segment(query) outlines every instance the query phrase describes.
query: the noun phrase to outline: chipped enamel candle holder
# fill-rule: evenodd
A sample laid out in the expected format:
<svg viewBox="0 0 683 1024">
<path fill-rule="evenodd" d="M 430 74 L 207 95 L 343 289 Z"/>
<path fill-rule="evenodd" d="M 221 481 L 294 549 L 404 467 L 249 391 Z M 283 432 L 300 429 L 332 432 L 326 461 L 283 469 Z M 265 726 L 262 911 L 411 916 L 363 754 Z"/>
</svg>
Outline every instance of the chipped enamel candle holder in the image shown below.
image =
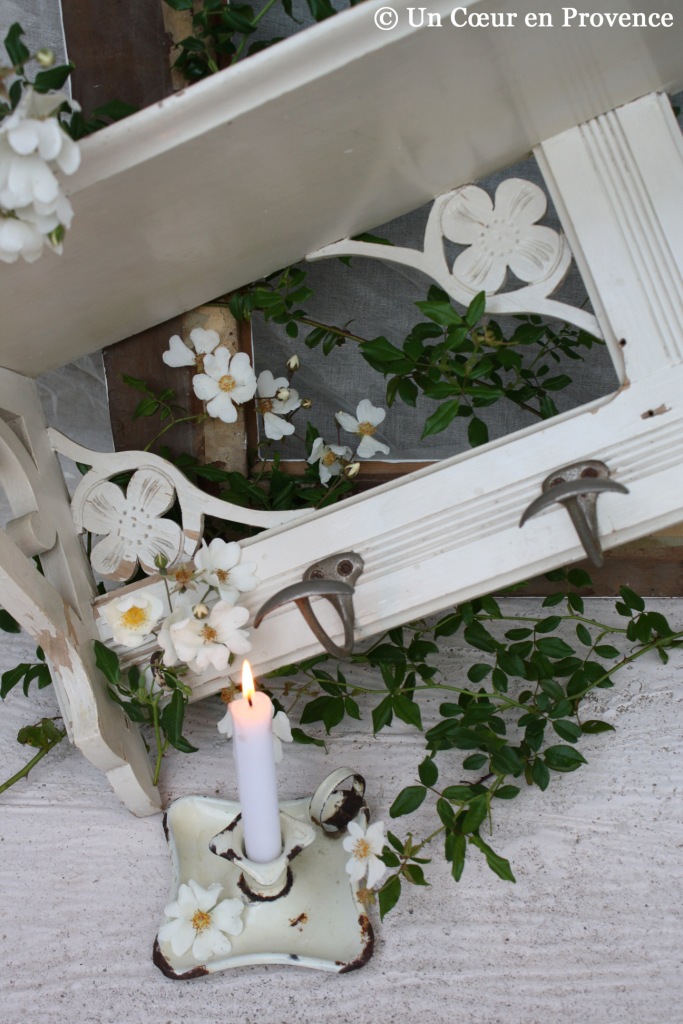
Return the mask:
<svg viewBox="0 0 683 1024">
<path fill-rule="evenodd" d="M 281 856 L 269 863 L 255 863 L 244 856 L 239 803 L 206 797 L 183 797 L 173 803 L 164 816 L 164 826 L 171 854 L 173 879 L 170 901 L 176 901 L 182 888 L 192 880 L 205 890 L 218 883 L 222 888 L 215 902 L 238 899 L 243 903 L 240 934 L 226 936 L 228 948 L 203 959 L 194 957 L 192 948 L 178 956 L 169 942 L 157 935 L 152 960 L 168 978 L 186 980 L 235 967 L 251 965 L 292 965 L 340 973 L 360 968 L 371 958 L 374 940 L 371 924 L 358 895 L 362 882 L 352 882 L 345 867 L 349 857 L 342 844 L 350 820 L 367 825 L 368 813 L 364 803 L 364 778 L 347 768 L 340 768 L 323 781 L 312 797 L 280 802 L 283 849 Z"/>
</svg>

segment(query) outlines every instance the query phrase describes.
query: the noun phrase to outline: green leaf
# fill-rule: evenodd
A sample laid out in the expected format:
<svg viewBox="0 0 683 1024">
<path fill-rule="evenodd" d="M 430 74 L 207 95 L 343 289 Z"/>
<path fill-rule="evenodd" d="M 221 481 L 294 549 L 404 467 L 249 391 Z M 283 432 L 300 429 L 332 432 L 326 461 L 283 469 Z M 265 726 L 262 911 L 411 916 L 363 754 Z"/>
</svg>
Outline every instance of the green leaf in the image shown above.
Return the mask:
<svg viewBox="0 0 683 1024">
<path fill-rule="evenodd" d="M 440 432 L 446 429 L 458 414 L 460 403 L 460 399 L 455 399 L 450 401 L 442 403 L 427 419 L 425 423 L 421 438 L 422 439 Z"/>
<path fill-rule="evenodd" d="M 557 745 L 546 748 L 544 752 L 544 759 L 549 768 L 559 772 L 568 772 L 576 770 L 582 764 L 587 763 L 582 754 L 574 748 L 562 745 Z"/>
<path fill-rule="evenodd" d="M 10 691 L 23 679 L 30 667 L 28 663 L 22 663 L 9 670 L 2 674 L 0 686 L 0 697 L 4 700 Z"/>
<path fill-rule="evenodd" d="M 412 863 L 414 864 L 409 864 L 404 867 L 403 874 L 407 881 L 414 885 L 425 886 L 429 884 L 426 880 L 424 875 L 424 871 L 420 865 Z"/>
<path fill-rule="evenodd" d="M 420 708 L 418 704 L 402 694 L 394 696 L 393 703 L 393 709 L 396 716 L 401 720 L 407 724 L 415 726 L 417 729 L 422 730 L 422 724 Z"/>
<path fill-rule="evenodd" d="M 387 696 L 372 710 L 373 731 L 376 735 L 384 726 L 391 724 L 393 717 L 393 710 L 391 697 Z"/>
<path fill-rule="evenodd" d="M 567 572 L 567 579 L 572 586 L 579 588 L 592 587 L 592 580 L 589 574 L 584 569 L 572 568 Z"/>
<path fill-rule="evenodd" d="M 461 824 L 462 832 L 466 834 L 476 832 L 488 815 L 489 807 L 487 794 L 481 794 L 472 800 Z"/>
<path fill-rule="evenodd" d="M 140 401 L 133 414 L 134 419 L 151 416 L 156 412 L 159 407 L 159 401 L 154 397 L 145 397 Z"/>
<path fill-rule="evenodd" d="M 580 642 L 586 646 L 591 647 L 592 645 L 592 638 L 587 628 L 580 622 L 576 627 L 576 633 Z"/>
<path fill-rule="evenodd" d="M 438 770 L 437 766 L 433 760 L 427 756 L 421 763 L 418 768 L 419 777 L 424 786 L 429 787 L 434 786 L 438 779 Z"/>
<path fill-rule="evenodd" d="M 463 872 L 465 862 L 467 846 L 466 840 L 463 835 L 459 834 L 454 836 L 452 851 L 452 868 L 452 874 L 455 881 L 459 881 Z"/>
<path fill-rule="evenodd" d="M 406 655 L 401 649 L 394 646 L 393 644 L 379 644 L 375 649 L 368 652 L 367 656 L 369 663 L 373 665 L 390 664 L 405 664 L 406 660 Z"/>
<path fill-rule="evenodd" d="M 185 702 L 180 691 L 177 690 L 173 692 L 170 702 L 162 710 L 160 716 L 160 725 L 171 744 L 175 746 L 177 741 L 182 738 L 182 731 L 185 709 Z"/>
<path fill-rule="evenodd" d="M 305 733 L 299 727 L 294 727 L 291 731 L 293 741 L 299 744 L 306 745 L 315 745 L 319 747 L 325 748 L 326 744 L 323 740 L 316 738 Z"/>
<path fill-rule="evenodd" d="M 539 683 L 541 690 L 554 701 L 561 701 L 565 696 L 562 686 L 553 679 L 541 679 Z"/>
<path fill-rule="evenodd" d="M 462 325 L 463 321 L 460 316 L 448 301 L 419 301 L 414 304 L 430 319 L 441 326 L 449 327 Z"/>
<path fill-rule="evenodd" d="M 504 880 L 515 882 L 516 880 L 511 868 L 508 860 L 495 853 L 479 836 L 473 835 L 469 839 L 470 843 L 478 848 L 485 856 L 489 868 L 499 877 Z"/>
<path fill-rule="evenodd" d="M 5 610 L 0 608 L 0 630 L 10 633 L 17 633 L 21 632 L 21 625 Z"/>
<path fill-rule="evenodd" d="M 97 667 L 101 670 L 108 682 L 115 687 L 119 685 L 121 678 L 119 659 L 115 652 L 99 641 L 94 641 L 94 647 Z"/>
<path fill-rule="evenodd" d="M 444 788 L 442 795 L 446 800 L 461 802 L 471 800 L 475 795 L 471 786 L 465 785 L 455 785 Z"/>
<path fill-rule="evenodd" d="M 401 893 L 401 883 L 398 875 L 391 876 L 379 891 L 378 896 L 380 915 L 381 921 L 394 908 L 400 897 Z"/>
<path fill-rule="evenodd" d="M 493 796 L 500 799 L 511 799 L 518 795 L 520 791 L 519 787 L 512 785 L 506 785 L 500 787 L 493 792 Z"/>
<path fill-rule="evenodd" d="M 560 616 L 551 616 L 543 619 L 536 623 L 536 627 L 535 628 L 537 633 L 542 633 L 551 632 L 558 628 L 562 620 Z"/>
<path fill-rule="evenodd" d="M 470 771 L 470 770 L 475 771 L 480 769 L 486 764 L 488 759 L 486 755 L 482 754 L 473 754 L 464 759 L 463 764 L 463 769 Z"/>
<path fill-rule="evenodd" d="M 168 6 L 177 11 L 187 11 L 193 9 L 193 0 L 163 0 Z"/>
<path fill-rule="evenodd" d="M 574 650 L 564 641 L 557 637 L 550 637 L 548 638 L 543 638 L 537 641 L 537 648 L 540 653 L 549 658 L 563 658 L 574 654 Z"/>
<path fill-rule="evenodd" d="M 509 747 L 502 747 L 501 749 L 494 752 L 491 757 L 491 767 L 493 771 L 499 774 L 510 774 L 516 776 L 522 773 L 524 769 L 524 765 L 517 751 Z"/>
<path fill-rule="evenodd" d="M 391 831 L 387 831 L 387 839 L 392 846 L 400 853 L 403 854 L 405 848 L 404 843 L 395 836 Z"/>
<path fill-rule="evenodd" d="M 393 818 L 411 813 L 417 809 L 423 802 L 427 794 L 427 789 L 423 786 L 410 786 L 403 789 L 396 798 L 390 807 L 389 814 Z"/>
<path fill-rule="evenodd" d="M 483 421 L 474 416 L 470 420 L 468 426 L 468 440 L 472 448 L 488 443 L 489 438 L 488 427 Z"/>
<path fill-rule="evenodd" d="M 476 621 L 470 624 L 464 631 L 464 636 L 467 643 L 474 647 L 487 653 L 494 653 L 498 651 L 501 645 L 495 639 L 485 628 L 480 622 Z"/>
<path fill-rule="evenodd" d="M 344 701 L 338 697 L 322 696 L 311 701 L 304 708 L 300 720 L 301 724 L 308 724 L 318 721 L 323 721 L 327 733 L 329 734 L 332 728 L 343 720 L 345 713 Z"/>
<path fill-rule="evenodd" d="M 34 82 L 34 87 L 36 92 L 43 93 L 53 90 L 60 90 L 68 79 L 74 67 L 70 62 L 69 64 L 57 66 L 40 72 L 36 75 Z"/>
<path fill-rule="evenodd" d="M 597 734 L 615 730 L 614 726 L 602 720 L 585 720 L 581 726 L 583 733 L 590 734 Z"/>
<path fill-rule="evenodd" d="M 21 36 L 25 34 L 23 29 L 19 23 L 13 23 L 10 28 L 4 41 L 4 45 L 12 65 L 14 67 L 21 72 L 23 71 L 23 66 L 30 56 L 30 52 L 26 46 L 21 42 Z"/>
<path fill-rule="evenodd" d="M 530 636 L 533 631 L 528 628 L 514 628 L 505 633 L 505 638 L 515 641 L 524 640 Z"/>
<path fill-rule="evenodd" d="M 535 784 L 544 792 L 550 783 L 550 773 L 547 766 L 539 756 L 534 761 L 532 769 L 532 777 Z"/>
<path fill-rule="evenodd" d="M 553 729 L 561 738 L 573 743 L 577 742 L 580 738 L 582 733 L 581 727 L 574 722 L 564 719 L 557 721 L 553 721 Z"/>
<path fill-rule="evenodd" d="M 629 609 L 640 611 L 644 611 L 645 607 L 645 604 L 643 599 L 627 586 L 620 586 L 620 594 L 624 602 Z"/>
<path fill-rule="evenodd" d="M 505 652 L 499 652 L 497 659 L 498 667 L 509 676 L 518 677 L 523 679 L 527 676 L 523 660 L 517 654 Z"/>
<path fill-rule="evenodd" d="M 492 666 L 482 663 L 478 663 L 471 666 L 467 673 L 467 677 L 469 681 L 476 684 L 485 678 L 492 671 Z"/>
<path fill-rule="evenodd" d="M 620 652 L 614 647 L 610 645 L 603 644 L 595 647 L 594 653 L 601 658 L 612 660 L 620 656 Z"/>
<path fill-rule="evenodd" d="M 454 635 L 460 627 L 462 623 L 462 615 L 458 612 L 454 612 L 449 614 L 439 621 L 436 626 L 434 632 L 435 638 L 446 637 Z"/>
<path fill-rule="evenodd" d="M 436 807 L 437 813 L 441 821 L 447 828 L 451 828 L 453 826 L 455 819 L 455 813 L 450 803 L 446 800 L 440 797 L 437 801 Z"/>
<path fill-rule="evenodd" d="M 465 318 L 468 325 L 472 327 L 477 324 L 484 314 L 486 303 L 486 293 L 483 291 L 477 294 L 469 304 Z"/>
</svg>

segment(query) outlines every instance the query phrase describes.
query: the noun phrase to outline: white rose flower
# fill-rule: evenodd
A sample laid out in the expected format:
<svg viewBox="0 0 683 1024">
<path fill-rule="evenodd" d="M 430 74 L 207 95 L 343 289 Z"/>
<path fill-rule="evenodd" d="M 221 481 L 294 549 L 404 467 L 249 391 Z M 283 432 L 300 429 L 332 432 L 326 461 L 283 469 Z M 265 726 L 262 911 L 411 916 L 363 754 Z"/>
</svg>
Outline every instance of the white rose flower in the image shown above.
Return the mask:
<svg viewBox="0 0 683 1024">
<path fill-rule="evenodd" d="M 160 599 L 152 594 L 137 594 L 114 600 L 104 606 L 102 614 L 111 627 L 114 641 L 128 648 L 140 647 L 152 632 L 163 612 L 163 605 Z"/>
<path fill-rule="evenodd" d="M 267 437 L 273 440 L 280 440 L 285 436 L 291 435 L 295 429 L 294 425 L 282 417 L 297 409 L 301 406 L 301 401 L 296 390 L 289 388 L 288 380 L 284 377 L 274 378 L 270 370 L 265 370 L 259 374 L 257 385 L 257 392 L 258 396 L 256 404 L 257 412 L 261 413 L 264 423 L 264 430 Z M 277 397 L 280 390 L 284 397 Z"/>
<path fill-rule="evenodd" d="M 203 580 L 218 589 L 222 599 L 234 604 L 239 598 L 239 594 L 252 591 L 258 585 L 258 580 L 254 573 L 255 563 L 240 563 L 242 551 L 238 542 L 226 542 L 216 537 L 208 546 L 203 542 L 194 559 L 195 568 L 203 574 Z"/>
<path fill-rule="evenodd" d="M 237 411 L 233 403 L 241 404 L 254 396 L 256 389 L 256 378 L 247 354 L 239 352 L 231 357 L 227 349 L 220 347 L 204 357 L 204 372 L 193 376 L 193 386 L 196 396 L 206 402 L 209 415 L 229 424 L 237 420 Z"/>
<path fill-rule="evenodd" d="M 21 255 L 26 262 L 34 262 L 41 255 L 45 241 L 45 237 L 38 228 L 15 217 L 4 217 L 0 216 L 0 260 L 7 263 L 14 263 Z"/>
<path fill-rule="evenodd" d="M 37 259 L 45 244 L 58 254 L 62 248 L 55 231 L 70 226 L 73 213 L 71 205 L 63 192 L 54 171 L 58 169 L 69 175 L 79 167 L 80 149 L 53 116 L 64 102 L 70 102 L 73 109 L 77 106 L 63 93 L 37 94 L 29 85 L 24 91 L 14 111 L 0 122 L 0 261 L 13 262 L 21 255 L 28 263 Z M 16 223 L 29 225 L 24 229 Z"/>
<path fill-rule="evenodd" d="M 166 906 L 164 912 L 171 920 L 162 925 L 158 934 L 159 942 L 169 942 L 174 955 L 182 956 L 190 950 L 195 961 L 205 963 L 215 957 L 227 954 L 232 947 L 227 935 L 238 936 L 244 928 L 241 917 L 244 907 L 243 901 L 233 898 L 216 902 L 224 887 L 219 883 L 212 883 L 206 890 L 191 878 L 187 884 L 180 884 L 177 899 Z"/>
<path fill-rule="evenodd" d="M 199 372 L 203 372 L 204 362 L 204 356 L 213 353 L 220 344 L 220 338 L 218 332 L 195 327 L 190 333 L 190 345 L 183 342 L 179 335 L 172 336 L 169 341 L 169 349 L 162 354 L 163 361 L 171 367 L 194 366 L 198 368 Z"/>
<path fill-rule="evenodd" d="M 189 618 L 192 616 L 192 610 L 189 604 L 185 602 L 181 602 L 164 620 L 157 638 L 157 641 L 163 653 L 163 662 L 168 667 L 172 667 L 178 664 L 182 660 L 175 648 L 171 632 L 171 628 L 176 624 Z"/>
<path fill-rule="evenodd" d="M 359 881 L 367 874 L 367 887 L 371 889 L 379 882 L 386 869 L 385 865 L 379 858 L 382 852 L 384 844 L 384 825 L 382 821 L 374 823 L 366 829 L 352 820 L 348 826 L 349 835 L 343 841 L 343 848 L 352 855 L 346 866 L 351 881 Z"/>
<path fill-rule="evenodd" d="M 225 601 L 219 601 L 213 606 L 208 617 L 198 619 L 192 614 L 170 625 L 169 630 L 172 646 L 179 660 L 186 663 L 191 669 L 201 672 L 212 666 L 217 671 L 224 671 L 228 666 L 230 654 L 245 654 L 252 648 L 247 633 L 239 627 L 245 626 L 249 616 L 248 610 L 240 606 L 234 606 Z"/>
<path fill-rule="evenodd" d="M 361 438 L 356 454 L 363 458 L 371 457 L 379 452 L 386 454 L 390 453 L 390 448 L 374 438 L 378 425 L 384 421 L 386 413 L 384 409 L 376 407 L 367 399 L 363 399 L 358 404 L 355 418 L 344 412 L 338 412 L 335 417 L 343 429 L 349 432 L 358 434 Z"/>
<path fill-rule="evenodd" d="M 333 476 L 337 476 L 342 472 L 344 465 L 352 456 L 351 450 L 348 446 L 326 445 L 322 438 L 317 437 L 313 443 L 311 453 L 307 461 L 310 465 L 319 460 L 319 472 L 321 483 L 326 484 Z"/>
</svg>

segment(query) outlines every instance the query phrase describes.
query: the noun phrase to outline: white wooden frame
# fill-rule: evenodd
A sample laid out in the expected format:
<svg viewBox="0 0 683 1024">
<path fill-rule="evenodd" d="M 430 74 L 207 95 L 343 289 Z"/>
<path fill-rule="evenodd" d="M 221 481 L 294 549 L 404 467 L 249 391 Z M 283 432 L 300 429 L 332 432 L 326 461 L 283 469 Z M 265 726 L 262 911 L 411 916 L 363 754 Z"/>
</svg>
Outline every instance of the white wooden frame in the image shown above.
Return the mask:
<svg viewBox="0 0 683 1024">
<path fill-rule="evenodd" d="M 616 394 L 396 481 L 317 513 L 308 514 L 243 542 L 245 558 L 256 563 L 262 586 L 244 601 L 252 612 L 282 588 L 299 581 L 309 564 L 336 552 L 355 550 L 364 558 L 365 570 L 357 585 L 355 600 L 358 640 L 408 620 L 583 557 L 584 553 L 564 508 L 554 507 L 519 530 L 521 513 L 540 492 L 542 480 L 563 465 L 586 459 L 605 461 L 613 477 L 628 486 L 630 495 L 604 494 L 598 503 L 602 546 L 608 549 L 683 519 L 683 486 L 677 476 L 683 457 L 683 365 L 683 271 L 678 196 L 683 188 L 683 143 L 666 97 L 652 95 L 543 143 L 536 152 L 580 264 L 585 270 L 590 294 L 615 362 L 622 388 Z M 295 606 L 287 605 L 271 615 L 254 634 L 250 661 L 262 673 L 320 650 Z M 659 336 L 659 311 L 650 296 L 663 279 L 668 288 L 660 297 L 670 315 L 666 337 Z M 218 690 L 225 680 L 207 675 L 195 681 L 197 698 Z M 52 435 L 58 450 L 87 462 L 87 454 Z M 163 585 L 152 580 L 128 588 L 153 587 L 163 600 Z M 213 501 L 211 511 L 230 519 L 234 512 Z M 340 639 L 341 631 L 332 614 L 327 617 L 334 639 Z M 101 637 L 112 641 L 105 619 L 98 617 Z M 119 460 L 135 458 L 124 453 L 106 458 Z M 629 185 L 620 189 L 616 170 Z M 567 168 L 580 169 L 581 177 L 566 173 Z M 594 199 L 586 211 L 585 191 Z"/>
<path fill-rule="evenodd" d="M 598 512 L 603 546 L 609 548 L 683 519 L 683 365 L 683 146 L 666 98 L 644 92 L 682 84 L 680 27 L 663 33 L 603 34 L 583 47 L 554 31 L 541 38 L 528 32 L 498 49 L 499 65 L 492 65 L 489 40 L 473 31 L 454 38 L 399 28 L 395 34 L 368 35 L 369 19 L 382 2 L 370 1 L 318 30 L 316 41 L 294 40 L 249 63 L 106 132 L 88 145 L 73 195 L 77 221 L 62 262 L 10 267 L 0 278 L 2 305 L 0 403 L 8 429 L 0 428 L 0 447 L 15 520 L 0 537 L 0 574 L 11 611 L 45 649 L 54 671 L 58 696 L 71 736 L 137 814 L 158 807 L 142 742 L 118 708 L 107 701 L 92 659 L 92 638 L 106 635 L 78 542 L 32 384 L 11 369 L 33 374 L 140 329 L 311 251 L 422 203 L 428 196 L 495 169 L 533 145 L 622 383 L 617 394 L 318 513 L 290 520 L 244 543 L 245 557 L 256 562 L 262 585 L 248 600 L 252 610 L 281 588 L 298 580 L 309 563 L 339 551 L 355 549 L 366 562 L 355 597 L 358 638 L 581 557 L 582 551 L 564 509 L 551 508 L 520 530 L 517 523 L 546 476 L 565 464 L 589 458 L 602 460 L 631 493 L 601 495 Z M 272 221 L 259 225 L 257 216 L 268 187 L 261 173 L 250 176 L 250 195 L 233 203 L 232 236 L 215 212 L 223 184 L 212 170 L 248 138 L 254 143 L 253 167 L 268 168 L 270 186 L 280 187 Z M 284 606 L 255 632 L 252 660 L 260 673 L 315 652 L 318 646 L 294 606 Z M 201 145 L 210 143 L 195 199 L 188 207 L 188 239 L 205 231 L 205 256 L 179 246 L 178 198 Z M 434 79 L 458 88 L 468 81 L 467 145 L 442 130 L 454 96 L 434 92 Z M 398 138 L 413 161 L 411 173 L 380 189 L 389 179 Z M 285 86 L 292 92 L 294 117 L 282 140 L 280 97 Z M 26 337 L 41 337 L 49 313 L 54 349 L 27 346 Z M 333 144 L 319 144 L 330 117 L 328 103 L 340 117 Z M 378 89 L 359 129 L 353 96 L 369 97 Z M 224 680 L 196 679 L 195 697 L 215 692 Z M 281 174 L 294 157 L 293 143 L 307 174 Z M 119 210 L 125 196 L 136 232 L 122 226 Z M 491 66 L 498 67 L 500 95 L 491 105 Z M 73 456 L 75 448 L 52 432 L 52 446 Z M 46 579 L 34 570 L 29 557 L 42 552 Z M 403 102 L 394 102 L 385 82 L 406 90 Z M 185 534 L 184 558 L 198 537 L 195 527 Z M 258 149 L 265 137 L 276 149 L 261 160 Z M 493 0 L 469 4 L 482 13 L 497 6 Z M 189 497 L 199 523 L 204 498 Z M 530 0 L 517 6 L 521 13 L 543 9 Z M 226 106 L 222 85 L 237 85 Z M 173 210 L 171 240 L 163 204 Z M 358 195 L 358 180 L 378 183 Z M 297 178 L 296 196 L 281 184 Z M 452 6 L 438 1 L 433 8 L 447 14 Z M 320 155 L 317 167 L 305 155 Z"/>
</svg>

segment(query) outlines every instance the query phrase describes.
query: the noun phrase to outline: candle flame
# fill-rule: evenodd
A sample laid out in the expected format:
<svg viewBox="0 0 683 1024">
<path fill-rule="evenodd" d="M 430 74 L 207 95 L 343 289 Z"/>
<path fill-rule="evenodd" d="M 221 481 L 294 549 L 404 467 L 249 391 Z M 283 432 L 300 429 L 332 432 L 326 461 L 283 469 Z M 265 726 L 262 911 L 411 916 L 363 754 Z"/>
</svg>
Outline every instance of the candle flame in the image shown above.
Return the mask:
<svg viewBox="0 0 683 1024">
<path fill-rule="evenodd" d="M 242 669 L 242 692 L 243 698 L 247 700 L 250 704 L 255 691 L 254 681 L 253 676 L 249 662 L 245 659 Z"/>
</svg>

